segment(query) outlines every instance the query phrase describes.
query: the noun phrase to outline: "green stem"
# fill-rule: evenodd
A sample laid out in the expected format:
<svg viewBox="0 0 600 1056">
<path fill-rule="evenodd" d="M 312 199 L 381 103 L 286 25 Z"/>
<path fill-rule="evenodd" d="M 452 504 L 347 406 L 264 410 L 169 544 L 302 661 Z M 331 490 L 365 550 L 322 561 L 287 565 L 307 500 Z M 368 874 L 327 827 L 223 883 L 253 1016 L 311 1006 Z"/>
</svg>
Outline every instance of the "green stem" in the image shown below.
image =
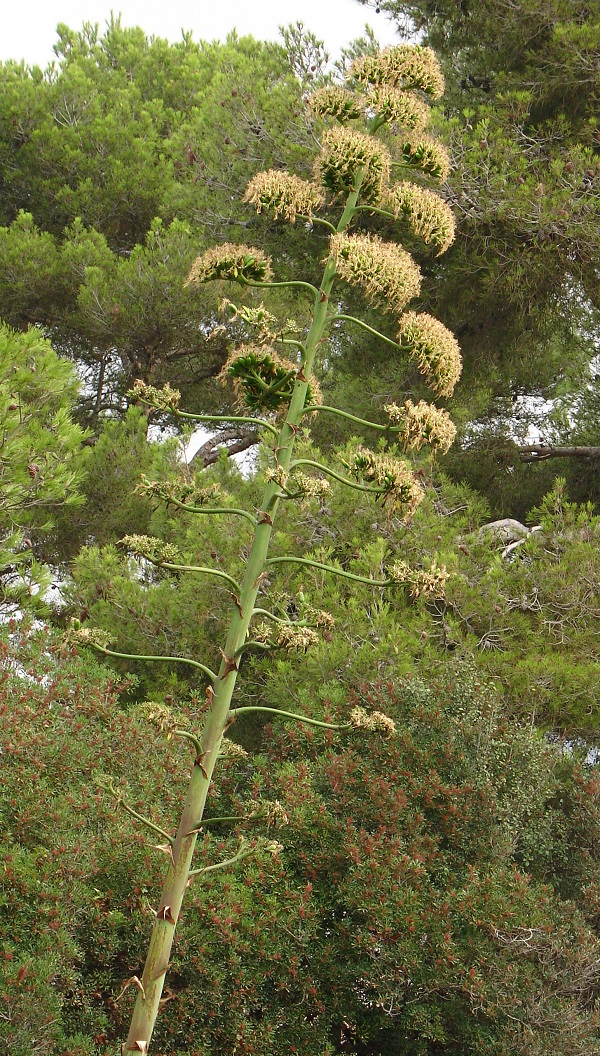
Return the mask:
<svg viewBox="0 0 600 1056">
<path fill-rule="evenodd" d="M 276 715 L 283 718 L 287 718 L 299 721 L 303 723 L 322 728 L 338 730 L 350 728 L 351 723 L 337 724 L 333 724 L 317 720 L 298 714 L 274 708 L 255 706 L 245 706 L 231 710 L 229 714 L 232 719 L 236 718 L 241 714 L 253 712 L 261 712 Z"/>
<path fill-rule="evenodd" d="M 313 460 L 307 459 L 297 459 L 291 464 L 290 470 L 298 466 L 305 465 L 317 469 L 333 479 L 353 489 L 373 494 L 380 495 L 387 489 L 358 483 L 337 473 L 333 470 Z"/>
<path fill-rule="evenodd" d="M 191 572 L 196 572 L 216 577 L 222 579 L 230 585 L 236 594 L 240 592 L 240 587 L 235 580 L 226 573 L 212 568 L 201 566 L 182 565 L 169 562 L 151 562 L 158 567 L 172 571 Z"/>
<path fill-rule="evenodd" d="M 222 660 L 218 674 L 209 690 L 210 706 L 206 717 L 201 744 L 202 750 L 195 761 L 173 847 L 173 856 L 168 868 L 141 979 L 142 987 L 138 995 L 123 1052 L 147 1052 L 158 1012 L 165 978 L 168 969 L 175 930 L 189 878 L 194 849 L 223 735 L 231 719 L 230 708 L 238 672 L 235 654 L 245 642 L 261 584 L 268 567 L 267 557 L 276 514 L 281 497 L 277 481 L 269 481 L 265 489 L 242 582 L 236 594 Z M 327 259 L 319 291 L 310 283 L 244 283 L 259 288 L 276 289 L 288 286 L 306 289 L 315 296 L 312 321 L 305 343 L 304 377 L 310 377 L 316 355 L 326 330 L 328 305 L 336 273 L 335 259 Z M 277 436 L 277 460 L 281 470 L 285 475 L 289 470 L 306 400 L 308 382 L 296 377 L 286 419 Z M 349 195 L 337 229 L 339 233 L 346 229 L 353 217 L 362 180 L 359 173 L 354 189 Z"/>
<path fill-rule="evenodd" d="M 326 227 L 330 230 L 335 233 L 337 228 L 331 223 L 325 219 L 320 217 L 297 214 L 299 219 L 304 220 L 312 225 L 318 223 Z"/>
<path fill-rule="evenodd" d="M 190 870 L 189 876 L 192 877 L 216 871 L 233 865 L 255 854 L 258 848 L 254 847 L 245 850 L 241 850 L 234 856 L 219 863 L 201 868 Z"/>
<path fill-rule="evenodd" d="M 360 425 L 384 432 L 393 432 L 398 431 L 400 427 L 395 427 L 388 424 L 379 424 L 363 419 L 337 408 L 328 405 L 318 404 L 305 407 L 304 413 L 311 413 L 323 411 L 331 413 Z"/>
<path fill-rule="evenodd" d="M 189 658 L 164 655 L 148 655 L 128 654 L 116 651 L 90 642 L 89 644 L 95 649 L 103 654 L 117 658 L 138 661 L 156 661 L 182 663 L 190 665 L 199 669 L 211 679 L 211 681 L 215 681 L 217 676 L 212 670 L 205 665 Z"/>
<path fill-rule="evenodd" d="M 269 566 L 277 564 L 292 563 L 314 568 L 320 570 L 345 578 L 358 582 L 365 583 L 373 586 L 382 587 L 390 585 L 393 581 L 391 580 L 379 580 L 354 574 L 327 564 L 321 563 L 308 558 L 292 557 L 285 557 L 271 558 L 266 562 Z"/>
<path fill-rule="evenodd" d="M 351 322 L 397 349 L 404 352 L 409 352 L 412 346 L 403 346 L 357 318 L 350 315 L 340 313 L 329 317 L 328 322 L 343 321 Z"/>
<path fill-rule="evenodd" d="M 164 499 L 167 504 L 171 504 L 186 512 L 197 514 L 230 514 L 244 518 L 254 527 L 256 526 L 256 518 L 246 510 L 229 507 L 217 507 L 217 508 L 198 506 L 192 506 L 172 497 Z"/>
<path fill-rule="evenodd" d="M 142 815 L 137 812 L 132 808 L 122 799 L 118 797 L 117 806 L 121 806 L 129 815 L 133 817 L 141 823 L 164 838 L 171 845 L 174 843 L 174 838 L 164 830 Z"/>
<path fill-rule="evenodd" d="M 381 209 L 367 204 L 368 205 L 358 206 L 356 211 L 366 211 L 380 215 L 392 220 L 399 219 L 394 214 L 386 210 Z"/>
<path fill-rule="evenodd" d="M 316 298 L 320 291 L 310 283 L 296 280 L 273 282 L 259 282 L 248 280 L 240 277 L 236 280 L 244 285 L 255 288 L 266 289 L 272 289 L 288 287 L 296 287 L 308 289 Z"/>
<path fill-rule="evenodd" d="M 278 429 L 271 423 L 263 419 L 259 419 L 249 416 L 208 415 L 197 415 L 190 413 L 177 410 L 175 414 L 177 417 L 202 423 L 208 423 L 231 422 L 236 423 L 251 424 L 269 431 L 276 436 L 278 435 Z"/>
</svg>

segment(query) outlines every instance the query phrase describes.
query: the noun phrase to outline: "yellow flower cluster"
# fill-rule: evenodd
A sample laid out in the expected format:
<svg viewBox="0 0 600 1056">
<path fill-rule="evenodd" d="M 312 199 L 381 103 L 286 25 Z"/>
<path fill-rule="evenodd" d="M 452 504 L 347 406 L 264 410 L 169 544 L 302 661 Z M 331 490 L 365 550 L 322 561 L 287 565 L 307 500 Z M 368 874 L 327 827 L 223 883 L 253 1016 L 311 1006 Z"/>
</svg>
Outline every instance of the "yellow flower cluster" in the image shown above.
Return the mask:
<svg viewBox="0 0 600 1056">
<path fill-rule="evenodd" d="M 436 139 L 425 135 L 420 135 L 416 137 L 406 137 L 402 139 L 402 162 L 409 167 L 420 169 L 424 174 L 429 175 L 443 182 L 447 179 L 451 168 L 451 162 L 447 151 Z"/>
<path fill-rule="evenodd" d="M 127 396 L 134 400 L 138 400 L 160 411 L 169 412 L 174 412 L 178 409 L 181 396 L 179 391 L 171 388 L 168 382 L 162 389 L 148 384 L 139 379 L 134 382 L 132 389 L 127 392 Z"/>
<path fill-rule="evenodd" d="M 248 184 L 243 200 L 255 206 L 258 214 L 264 209 L 272 212 L 276 220 L 280 216 L 293 224 L 298 214 L 310 218 L 314 210 L 321 208 L 324 203 L 324 197 L 319 187 L 285 171 L 277 170 L 268 170 L 257 174 Z"/>
<path fill-rule="evenodd" d="M 436 56 L 430 48 L 412 45 L 398 45 L 384 50 L 374 55 L 368 55 L 358 58 L 351 67 L 350 75 L 361 83 L 368 83 L 376 85 L 384 84 L 405 89 L 418 89 L 435 99 L 440 97 L 444 90 L 444 79 Z"/>
<path fill-rule="evenodd" d="M 447 412 L 423 401 L 419 401 L 416 405 L 407 399 L 402 408 L 395 404 L 384 405 L 384 409 L 392 425 L 401 425 L 403 429 L 401 435 L 405 449 L 419 450 L 425 444 L 429 445 L 434 449 L 446 453 L 454 441 L 456 434 L 456 428 Z"/>
<path fill-rule="evenodd" d="M 379 731 L 392 738 L 396 733 L 396 726 L 393 720 L 382 712 L 376 711 L 369 713 L 362 707 L 357 706 L 350 712 L 350 723 L 356 729 L 362 729 L 372 731 Z"/>
<path fill-rule="evenodd" d="M 456 227 L 453 213 L 449 206 L 438 194 L 407 181 L 403 182 L 390 189 L 387 202 L 397 218 L 400 214 L 405 217 L 418 237 L 421 237 L 426 244 L 432 243 L 438 247 L 438 256 L 446 251 L 454 240 Z"/>
<path fill-rule="evenodd" d="M 390 570 L 390 576 L 396 583 L 408 586 L 409 596 L 415 600 L 420 597 L 435 598 L 442 598 L 445 593 L 445 585 L 449 575 L 445 566 L 438 566 L 434 560 L 429 570 L 420 570 L 412 569 L 404 560 L 394 564 Z"/>
<path fill-rule="evenodd" d="M 358 97 L 351 91 L 335 85 L 327 85 L 315 91 L 308 99 L 308 108 L 317 116 L 330 116 L 341 122 L 360 118 L 362 112 Z"/>
<path fill-rule="evenodd" d="M 362 173 L 361 198 L 365 201 L 378 201 L 389 180 L 390 158 L 387 148 L 375 138 L 343 126 L 334 126 L 324 132 L 321 149 L 314 164 L 315 178 L 333 193 L 343 192 L 347 193 L 353 189 L 358 174 Z"/>
<path fill-rule="evenodd" d="M 118 543 L 136 556 L 144 558 L 155 564 L 159 565 L 166 562 L 170 563 L 177 562 L 181 556 L 177 547 L 158 538 L 141 535 L 134 534 L 124 536 Z"/>
<path fill-rule="evenodd" d="M 248 757 L 248 752 L 239 744 L 223 736 L 219 750 L 219 755 L 228 759 L 239 759 Z"/>
<path fill-rule="evenodd" d="M 441 396 L 451 396 L 461 374 L 462 363 L 459 345 L 452 333 L 438 320 L 426 313 L 407 312 L 401 317 L 398 338 L 399 343 L 408 347 L 411 356 L 416 359 L 420 371 L 434 390 Z"/>
<path fill-rule="evenodd" d="M 270 260 L 261 250 L 251 247 L 224 243 L 208 250 L 193 263 L 185 285 L 197 286 L 205 282 L 220 279 L 227 279 L 245 282 L 268 282 L 272 276 Z"/>
<path fill-rule="evenodd" d="M 65 639 L 68 643 L 76 645 L 85 645 L 102 649 L 107 648 L 114 640 L 107 631 L 97 628 L 74 626 L 80 621 L 76 621 L 66 630 Z"/>
<path fill-rule="evenodd" d="M 384 84 L 374 88 L 368 97 L 367 102 L 369 107 L 392 124 L 398 124 L 407 129 L 419 131 L 425 128 L 430 118 L 430 110 L 427 104 L 414 94 L 394 88 Z"/>
<path fill-rule="evenodd" d="M 244 305 L 238 306 L 224 297 L 219 304 L 218 310 L 232 321 L 238 319 L 255 329 L 261 341 L 275 340 L 277 335 L 274 325 L 277 321 L 276 317 L 266 309 L 262 301 L 256 308 Z"/>
<path fill-rule="evenodd" d="M 390 311 L 399 311 L 420 292 L 421 275 L 418 266 L 407 252 L 395 244 L 385 242 L 376 236 L 337 233 L 330 238 L 330 253 L 335 258 L 338 274 L 348 282 L 362 287 L 372 303 Z"/>
<path fill-rule="evenodd" d="M 377 453 L 359 446 L 354 453 L 350 463 L 344 463 L 356 478 L 374 486 L 393 509 L 403 507 L 408 517 L 412 515 L 424 497 L 423 491 L 414 480 L 412 470 L 408 462 L 385 454 Z"/>
</svg>

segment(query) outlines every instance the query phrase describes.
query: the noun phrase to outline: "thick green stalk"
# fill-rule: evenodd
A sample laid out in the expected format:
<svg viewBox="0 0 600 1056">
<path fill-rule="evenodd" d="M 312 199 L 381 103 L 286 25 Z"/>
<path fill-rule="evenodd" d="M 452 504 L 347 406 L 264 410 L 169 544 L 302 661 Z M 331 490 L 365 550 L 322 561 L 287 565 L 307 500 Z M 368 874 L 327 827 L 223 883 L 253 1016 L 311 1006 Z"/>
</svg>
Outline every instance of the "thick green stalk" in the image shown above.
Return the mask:
<svg viewBox="0 0 600 1056">
<path fill-rule="evenodd" d="M 245 643 L 263 576 L 266 570 L 269 545 L 281 493 L 277 481 L 270 481 L 266 487 L 243 580 L 234 605 L 222 661 L 217 677 L 207 691 L 210 705 L 201 741 L 201 750 L 196 757 L 177 833 L 172 848 L 172 859 L 163 888 L 128 1037 L 122 1052 L 148 1052 L 168 968 L 175 929 L 190 876 L 192 859 L 212 775 L 224 733 L 230 721 L 230 705 L 237 678 L 239 652 Z M 320 288 L 316 293 L 312 323 L 305 345 L 306 351 L 300 374 L 296 381 L 286 420 L 276 440 L 275 457 L 279 469 L 284 476 L 290 468 L 295 440 L 302 418 L 311 370 L 326 329 L 329 298 L 336 271 L 335 260 L 328 259 Z M 361 182 L 359 177 L 355 189 L 349 196 L 337 230 L 342 232 L 352 220 Z M 288 285 L 251 283 L 258 286 Z"/>
</svg>

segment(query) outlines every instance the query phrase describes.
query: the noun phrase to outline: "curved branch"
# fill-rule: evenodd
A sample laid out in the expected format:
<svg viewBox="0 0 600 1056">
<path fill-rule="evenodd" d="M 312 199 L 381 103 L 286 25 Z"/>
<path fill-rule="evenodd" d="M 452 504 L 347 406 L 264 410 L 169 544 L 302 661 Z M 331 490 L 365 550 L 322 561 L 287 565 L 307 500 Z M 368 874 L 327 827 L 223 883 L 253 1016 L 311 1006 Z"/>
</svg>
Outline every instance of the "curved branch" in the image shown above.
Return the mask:
<svg viewBox="0 0 600 1056">
<path fill-rule="evenodd" d="M 302 715 L 285 711 L 279 709 L 259 706 L 243 706 L 229 711 L 229 717 L 233 720 L 242 714 L 253 712 L 262 712 L 276 715 L 280 717 L 292 719 L 322 728 L 339 730 L 342 729 L 347 729 L 351 727 L 352 723 L 334 724 L 312 719 Z"/>
<path fill-rule="evenodd" d="M 252 527 L 256 527 L 257 523 L 256 518 L 246 510 L 230 507 L 214 507 L 193 506 L 174 498 L 170 497 L 167 502 L 186 512 L 197 514 L 230 514 L 242 517 L 249 521 Z"/>
<path fill-rule="evenodd" d="M 252 424 L 259 428 L 263 428 L 271 432 L 274 436 L 278 437 L 278 430 L 273 424 L 263 419 L 259 419 L 249 416 L 209 415 L 198 415 L 178 410 L 174 412 L 177 417 L 202 423 L 215 423 L 230 422 Z"/>
<path fill-rule="evenodd" d="M 296 287 L 308 289 L 316 298 L 319 294 L 319 290 L 310 283 L 299 280 L 295 280 L 272 282 L 256 282 L 245 279 L 240 276 L 236 281 L 244 285 L 255 288 L 267 289 L 271 289 L 287 287 Z"/>
<path fill-rule="evenodd" d="M 303 414 L 312 413 L 319 411 L 325 411 L 339 416 L 360 425 L 380 431 L 397 432 L 401 427 L 388 424 L 380 424 L 365 420 L 342 410 L 338 408 L 322 404 L 316 405 L 309 405 L 304 408 Z"/>
<path fill-rule="evenodd" d="M 216 682 L 218 676 L 209 668 L 200 662 L 184 657 L 179 657 L 167 655 L 128 654 L 116 651 L 92 642 L 88 642 L 90 646 L 105 655 L 123 659 L 127 659 L 137 661 L 156 661 L 182 663 L 188 664 L 199 669 L 211 679 L 211 681 Z"/>
<path fill-rule="evenodd" d="M 532 445 L 519 446 L 517 450 L 523 463 L 541 462 L 552 458 L 584 458 L 592 460 L 600 459 L 600 446 L 574 445 L 563 446 L 555 445 L 536 444 Z"/>
<path fill-rule="evenodd" d="M 358 575 L 339 569 L 334 566 L 315 561 L 307 558 L 293 557 L 281 557 L 267 559 L 267 565 L 290 563 L 294 563 L 324 571 L 330 573 L 355 581 L 381 587 L 388 586 L 394 581 L 389 579 L 383 580 L 376 580 L 372 578 Z"/>
<path fill-rule="evenodd" d="M 403 346 L 357 318 L 353 316 L 341 313 L 333 315 L 328 318 L 328 322 L 343 321 L 348 321 L 357 325 L 361 328 L 384 341 L 400 351 L 407 352 L 411 351 L 411 346 Z"/>
<path fill-rule="evenodd" d="M 290 471 L 298 466 L 305 465 L 319 470 L 326 475 L 355 490 L 380 495 L 385 491 L 385 488 L 375 487 L 358 483 L 313 460 L 307 459 L 299 459 L 291 463 Z"/>
<path fill-rule="evenodd" d="M 158 567 L 172 571 L 191 572 L 196 572 L 216 577 L 222 579 L 230 585 L 237 596 L 240 592 L 240 586 L 232 577 L 220 570 L 202 566 L 182 565 L 169 562 L 153 562 L 148 558 L 150 561 Z"/>
</svg>

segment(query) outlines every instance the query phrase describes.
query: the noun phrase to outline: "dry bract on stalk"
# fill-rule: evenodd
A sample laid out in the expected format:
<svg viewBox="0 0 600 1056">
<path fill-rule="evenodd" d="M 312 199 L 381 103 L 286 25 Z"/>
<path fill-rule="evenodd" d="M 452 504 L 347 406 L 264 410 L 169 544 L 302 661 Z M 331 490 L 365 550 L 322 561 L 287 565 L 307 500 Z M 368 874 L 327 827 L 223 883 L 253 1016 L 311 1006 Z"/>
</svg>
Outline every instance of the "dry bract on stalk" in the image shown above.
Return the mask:
<svg viewBox="0 0 600 1056">
<path fill-rule="evenodd" d="M 387 204 L 397 217 L 401 215 L 407 220 L 415 234 L 427 244 L 433 243 L 438 249 L 438 255 L 444 253 L 454 241 L 456 228 L 454 216 L 448 204 L 435 192 L 418 186 L 408 181 L 404 181 L 389 190 Z"/>
<path fill-rule="evenodd" d="M 432 137 L 421 134 L 417 136 L 406 136 L 401 138 L 401 152 L 403 164 L 409 167 L 418 169 L 426 175 L 430 175 L 442 182 L 446 180 L 451 168 L 451 162 L 447 151 L 437 140 Z"/>
<path fill-rule="evenodd" d="M 402 407 L 395 404 L 385 405 L 383 409 L 387 415 L 392 425 L 402 427 L 398 437 L 403 441 L 404 448 L 417 451 L 425 445 L 431 446 L 434 451 L 440 450 L 443 455 L 448 451 L 456 436 L 456 428 L 447 412 L 424 401 L 414 404 L 408 399 Z"/>
<path fill-rule="evenodd" d="M 337 233 L 330 238 L 330 253 L 335 257 L 338 274 L 350 284 L 362 286 L 372 304 L 389 311 L 399 311 L 420 292 L 421 277 L 420 270 L 410 255 L 398 245 L 385 242 L 375 235 L 349 235 Z"/>
<path fill-rule="evenodd" d="M 255 206 L 259 214 L 263 209 L 273 213 L 275 219 L 281 216 L 293 224 L 298 214 L 310 219 L 314 210 L 321 208 L 324 203 L 324 196 L 318 186 L 285 171 L 277 170 L 269 170 L 257 174 L 248 184 L 243 200 Z"/>
<path fill-rule="evenodd" d="M 362 83 L 378 85 L 387 85 L 398 88 L 420 90 L 434 99 L 440 98 L 444 90 L 444 78 L 434 52 L 429 48 L 416 45 L 400 45 L 384 49 L 376 54 L 363 56 L 355 60 L 350 70 L 350 76 Z"/>
<path fill-rule="evenodd" d="M 220 279 L 226 279 L 251 282 L 265 282 L 271 280 L 272 272 L 269 258 L 263 251 L 252 247 L 225 243 L 208 250 L 193 263 L 185 285 L 195 286 L 205 282 Z"/>
<path fill-rule="evenodd" d="M 356 729 L 362 729 L 372 731 L 379 731 L 390 737 L 396 735 L 396 726 L 393 720 L 382 712 L 376 711 L 369 713 L 362 707 L 357 706 L 350 712 L 350 723 Z"/>
<path fill-rule="evenodd" d="M 381 85 L 373 88 L 367 99 L 367 105 L 378 115 L 384 118 L 391 124 L 396 124 L 413 131 L 420 131 L 425 128 L 430 119 L 430 110 L 428 105 L 414 94 L 385 85 Z"/>
<path fill-rule="evenodd" d="M 335 85 L 328 85 L 316 90 L 308 99 L 307 104 L 312 113 L 320 117 L 330 116 L 341 122 L 357 119 L 362 116 L 362 110 L 357 96 L 351 91 Z"/>
<path fill-rule="evenodd" d="M 428 571 L 413 569 L 405 562 L 401 561 L 394 564 L 390 570 L 390 577 L 397 583 L 408 587 L 410 597 L 415 600 L 420 597 L 433 598 L 443 598 L 445 593 L 445 585 L 449 574 L 445 566 L 440 566 L 434 561 Z"/>
<path fill-rule="evenodd" d="M 373 137 L 342 126 L 335 126 L 326 130 L 323 135 L 321 151 L 317 156 L 314 167 L 315 178 L 333 193 L 343 192 L 347 193 L 353 189 L 358 174 L 362 173 L 361 200 L 375 202 L 380 198 L 389 180 L 390 166 L 390 158 L 388 150 L 380 141 Z"/>
<path fill-rule="evenodd" d="M 420 371 L 434 390 L 441 396 L 451 396 L 461 374 L 462 366 L 460 348 L 453 334 L 439 321 L 426 313 L 407 312 L 401 317 L 398 341 L 407 348 L 412 358 L 417 361 Z"/>
<path fill-rule="evenodd" d="M 375 487 L 392 510 L 401 507 L 407 516 L 411 516 L 423 499 L 424 494 L 420 486 L 415 482 L 410 464 L 405 461 L 386 454 L 380 454 L 359 446 L 354 453 L 351 462 L 343 462 L 353 475 L 367 484 Z"/>
</svg>

